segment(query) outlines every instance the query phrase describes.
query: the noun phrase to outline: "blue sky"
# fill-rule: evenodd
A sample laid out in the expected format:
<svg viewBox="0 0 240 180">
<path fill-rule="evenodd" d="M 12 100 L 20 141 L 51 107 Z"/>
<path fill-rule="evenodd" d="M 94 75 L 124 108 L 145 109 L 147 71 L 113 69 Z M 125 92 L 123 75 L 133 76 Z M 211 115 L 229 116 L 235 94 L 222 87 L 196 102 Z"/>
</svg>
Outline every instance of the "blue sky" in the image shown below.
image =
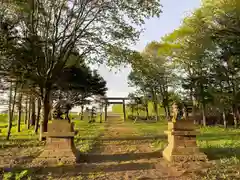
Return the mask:
<svg viewBox="0 0 240 180">
<path fill-rule="evenodd" d="M 133 48 L 141 52 L 147 44 L 152 41 L 159 41 L 161 37 L 167 34 L 172 32 L 172 31 L 180 26 L 181 22 L 186 15 L 194 9 L 199 7 L 201 3 L 201 0 L 162 0 L 162 5 L 163 5 L 162 9 L 163 13 L 161 14 L 160 18 L 154 18 L 147 20 L 144 26 L 145 30 L 143 34 L 141 35 L 139 40 Z M 114 73 L 116 72 L 109 72 L 109 70 L 106 66 L 102 65 L 99 70 L 100 73 L 104 78 L 107 82 L 108 91 L 106 96 L 113 97 L 118 97 L 127 96 L 129 92 L 133 91 L 133 88 L 128 87 L 127 77 L 131 69 L 129 68 L 121 68 L 120 72 Z"/>
</svg>

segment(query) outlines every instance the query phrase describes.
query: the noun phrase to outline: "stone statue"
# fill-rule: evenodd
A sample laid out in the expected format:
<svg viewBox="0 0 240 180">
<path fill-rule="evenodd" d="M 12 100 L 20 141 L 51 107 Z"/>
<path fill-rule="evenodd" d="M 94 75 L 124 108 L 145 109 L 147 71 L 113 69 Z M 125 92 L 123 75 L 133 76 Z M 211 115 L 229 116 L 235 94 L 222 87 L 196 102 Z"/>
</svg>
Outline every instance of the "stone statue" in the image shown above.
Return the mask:
<svg viewBox="0 0 240 180">
<path fill-rule="evenodd" d="M 72 105 L 72 104 L 66 100 L 60 100 L 54 107 L 53 114 L 53 118 L 56 119 L 62 120 L 66 120 L 70 121 L 69 114 L 70 109 L 71 111 Z M 62 116 L 64 115 L 65 117 Z"/>
<path fill-rule="evenodd" d="M 183 112 L 182 107 L 181 109 L 177 103 L 174 103 L 172 106 L 173 117 L 172 118 L 172 122 L 175 122 L 182 119 L 183 117 Z"/>
</svg>

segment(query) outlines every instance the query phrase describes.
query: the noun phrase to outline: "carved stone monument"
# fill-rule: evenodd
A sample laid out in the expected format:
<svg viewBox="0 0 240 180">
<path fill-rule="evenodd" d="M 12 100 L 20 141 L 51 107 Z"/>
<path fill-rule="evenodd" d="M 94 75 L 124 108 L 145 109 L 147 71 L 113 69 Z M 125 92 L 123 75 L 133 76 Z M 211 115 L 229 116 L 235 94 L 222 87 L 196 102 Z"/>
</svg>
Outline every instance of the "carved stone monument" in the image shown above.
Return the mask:
<svg viewBox="0 0 240 180">
<path fill-rule="evenodd" d="M 60 118 L 62 119 L 55 119 L 48 123 L 47 132 L 44 132 L 43 135 L 46 139 L 46 143 L 43 152 L 34 160 L 36 161 L 45 163 L 50 164 L 55 164 L 61 162 L 65 164 L 72 164 L 77 162 L 79 157 L 79 153 L 76 148 L 74 144 L 74 136 L 76 133 L 74 130 L 74 124 L 69 121 L 68 117 L 64 118 L 66 119 Z M 59 109 L 55 111 L 55 116 L 53 117 L 59 117 L 64 114 L 61 109 L 59 111 Z"/>
<path fill-rule="evenodd" d="M 188 119 L 188 117 L 186 120 L 186 112 L 185 114 L 181 113 L 182 116 L 180 117 L 178 109 L 176 104 L 174 104 L 173 107 L 173 117 L 172 122 L 168 122 L 168 131 L 164 131 L 166 132 L 164 133 L 168 135 L 168 146 L 164 149 L 163 153 L 163 157 L 167 160 L 173 162 L 194 161 L 205 161 L 207 160 L 207 156 L 198 149 L 196 142 L 196 136 L 200 133 L 196 130 L 196 126 L 195 126 L 193 121 Z"/>
<path fill-rule="evenodd" d="M 53 120 L 52 122 L 48 124 L 48 132 L 43 133 L 43 136 L 47 137 L 46 144 L 42 153 L 38 156 L 36 160 L 39 161 L 52 164 L 53 163 L 55 164 L 61 162 L 65 164 L 70 164 L 75 163 L 78 161 L 79 153 L 76 148 L 74 144 L 74 139 L 75 131 L 74 133 L 73 123 L 70 123 L 66 120 Z"/>
</svg>

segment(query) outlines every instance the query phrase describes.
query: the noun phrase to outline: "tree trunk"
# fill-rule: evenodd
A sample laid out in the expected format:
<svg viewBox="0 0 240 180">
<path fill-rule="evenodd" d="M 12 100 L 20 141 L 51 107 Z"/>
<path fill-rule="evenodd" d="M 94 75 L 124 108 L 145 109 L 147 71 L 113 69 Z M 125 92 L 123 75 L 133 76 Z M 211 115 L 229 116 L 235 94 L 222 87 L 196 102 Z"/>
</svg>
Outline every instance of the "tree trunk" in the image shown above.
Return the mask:
<svg viewBox="0 0 240 180">
<path fill-rule="evenodd" d="M 157 97 L 155 92 L 152 88 L 152 93 L 154 104 L 154 108 L 156 115 L 156 121 L 159 121 L 160 118 L 159 117 L 158 106 Z"/>
<path fill-rule="evenodd" d="M 197 124 L 196 115 L 196 102 L 195 98 L 193 94 L 193 88 L 191 88 L 190 90 L 192 105 L 193 103 L 192 111 L 191 115 L 194 120 L 194 124 Z"/>
<path fill-rule="evenodd" d="M 30 95 L 28 102 L 29 102 L 28 105 L 28 118 L 27 125 L 27 129 L 30 129 L 31 115 L 31 99 L 32 99 Z"/>
<path fill-rule="evenodd" d="M 28 96 L 26 96 L 25 105 L 25 116 L 24 123 L 26 126 L 28 119 Z"/>
<path fill-rule="evenodd" d="M 100 109 L 100 123 L 102 123 L 102 120 L 103 116 L 102 118 L 103 112 L 103 104 L 101 104 Z"/>
<path fill-rule="evenodd" d="M 33 97 L 32 96 L 31 103 L 32 104 L 31 107 L 32 111 L 31 120 L 31 125 L 34 126 L 36 122 L 36 111 L 35 113 L 36 109 L 36 99 Z"/>
<path fill-rule="evenodd" d="M 238 108 L 236 108 L 236 115 L 237 115 L 237 120 L 239 121 L 240 120 L 240 113 Z M 238 123 L 239 123 L 239 122 Z"/>
<path fill-rule="evenodd" d="M 227 128 L 227 126 L 226 113 L 224 109 L 222 115 L 224 126 L 224 128 Z"/>
<path fill-rule="evenodd" d="M 137 118 L 139 118 L 139 107 L 137 103 Z"/>
<path fill-rule="evenodd" d="M 100 116 L 100 123 L 102 123 L 102 115 L 103 113 L 101 111 Z"/>
<path fill-rule="evenodd" d="M 167 117 L 168 115 L 167 119 L 170 120 L 170 108 L 168 104 L 167 107 L 168 114 Z"/>
<path fill-rule="evenodd" d="M 17 128 L 17 132 L 20 132 L 21 128 L 20 130 L 21 126 L 21 122 L 22 110 L 22 93 L 19 93 L 19 98 L 18 102 L 19 104 L 18 111 L 18 115 Z"/>
<path fill-rule="evenodd" d="M 49 118 L 50 108 L 50 95 L 51 91 L 47 89 L 46 89 L 43 100 L 44 113 L 43 117 L 44 115 L 43 119 L 43 123 L 42 126 L 43 124 L 42 130 L 43 132 L 47 132 L 47 127 Z M 44 137 L 42 137 L 42 140 L 46 140 L 46 138 Z"/>
<path fill-rule="evenodd" d="M 121 101 L 123 102 L 123 112 L 124 116 L 124 120 L 125 122 L 127 118 L 126 115 L 126 107 L 125 100 Z"/>
<path fill-rule="evenodd" d="M 204 103 L 202 103 L 202 124 L 205 128 L 206 124 L 206 108 Z"/>
<path fill-rule="evenodd" d="M 105 117 L 105 123 L 107 120 L 107 115 L 108 117 L 107 113 L 109 113 L 107 111 L 108 105 L 106 101 L 105 104 L 105 115 L 104 113 Z"/>
<path fill-rule="evenodd" d="M 168 111 L 166 106 L 164 106 L 165 118 L 168 119 Z"/>
<path fill-rule="evenodd" d="M 160 117 L 159 119 L 158 105 L 157 102 L 154 102 L 154 108 L 156 115 L 156 121 L 159 121 Z"/>
<path fill-rule="evenodd" d="M 84 118 L 84 113 L 83 115 L 84 111 L 84 105 L 81 105 L 81 116 L 80 120 L 83 120 Z"/>
<path fill-rule="evenodd" d="M 14 111 L 16 99 L 17 89 L 17 83 L 15 84 L 14 95 L 13 100 L 12 97 L 12 93 L 13 85 L 11 81 L 10 87 L 10 91 L 9 104 L 9 118 L 8 125 L 7 138 L 5 139 L 9 140 L 10 138 L 11 131 L 13 118 L 14 116 Z"/>
<path fill-rule="evenodd" d="M 8 127 L 7 140 L 9 140 L 12 126 L 12 115 L 11 110 L 12 104 L 11 106 L 12 102 L 12 92 L 13 86 L 11 81 L 10 83 L 9 98 L 8 113 Z"/>
<path fill-rule="evenodd" d="M 233 105 L 232 110 L 234 122 L 234 127 L 237 128 L 238 126 L 237 112 L 236 111 L 235 105 Z"/>
<path fill-rule="evenodd" d="M 238 126 L 237 117 L 235 112 L 233 112 L 234 126 L 236 129 Z"/>
<path fill-rule="evenodd" d="M 48 120 L 52 120 L 53 118 L 53 101 L 51 97 L 51 92 L 49 95 L 49 115 Z"/>
<path fill-rule="evenodd" d="M 41 105 L 42 107 L 41 103 L 41 99 L 39 97 L 37 100 L 38 102 L 38 104 L 37 109 L 38 107 L 37 112 L 37 116 L 35 126 L 35 134 L 37 134 L 39 126 L 40 119 L 41 115 Z"/>
<path fill-rule="evenodd" d="M 147 119 L 148 121 L 149 118 L 149 114 L 148 103 L 145 104 L 145 108 Z"/>
<path fill-rule="evenodd" d="M 165 92 L 164 95 L 163 99 L 164 97 L 164 99 L 162 103 L 164 107 L 165 113 L 165 118 L 169 120 L 170 119 L 170 115 L 169 100 L 169 95 L 167 91 L 163 91 Z"/>
</svg>

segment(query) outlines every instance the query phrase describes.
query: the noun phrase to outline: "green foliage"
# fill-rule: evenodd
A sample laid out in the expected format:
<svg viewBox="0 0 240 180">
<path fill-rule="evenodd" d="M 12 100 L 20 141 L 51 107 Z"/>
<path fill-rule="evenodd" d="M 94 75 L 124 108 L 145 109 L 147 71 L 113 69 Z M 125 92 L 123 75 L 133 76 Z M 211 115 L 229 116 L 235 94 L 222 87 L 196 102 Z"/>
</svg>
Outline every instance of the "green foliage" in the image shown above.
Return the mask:
<svg viewBox="0 0 240 180">
<path fill-rule="evenodd" d="M 147 98 L 151 97 L 151 100 L 156 104 L 154 105 L 161 103 L 165 110 L 166 117 L 170 116 L 169 108 L 170 104 L 170 94 L 169 89 L 174 87 L 174 84 L 177 82 L 175 76 L 173 69 L 169 62 L 169 48 L 167 44 L 157 42 L 153 41 L 146 46 L 143 52 L 139 54 L 138 58 L 133 62 L 132 61 L 132 66 L 133 70 L 128 77 L 130 85 L 138 88 L 138 90 L 142 92 L 146 99 Z"/>
<path fill-rule="evenodd" d="M 46 131 L 47 123 L 49 115 L 51 91 L 52 91 L 63 71 L 73 66 L 79 68 L 83 59 L 89 62 L 96 63 L 104 63 L 110 66 L 115 66 L 131 62 L 135 56 L 135 52 L 130 50 L 129 46 L 137 41 L 141 31 L 141 27 L 144 23 L 145 19 L 152 17 L 159 16 L 161 12 L 160 0 L 144 1 L 95 1 L 87 0 L 83 3 L 82 1 L 61 0 L 57 1 L 52 0 L 48 1 L 43 0 L 33 1 L 22 0 L 24 1 L 9 1 L 1 2 L 0 11 L 0 42 L 1 46 L 0 51 L 0 72 L 8 79 L 24 82 L 29 87 L 33 87 L 35 94 L 42 99 L 44 107 L 44 131 Z M 94 70 L 90 84 L 94 87 L 95 91 L 100 86 L 95 86 L 95 80 L 104 84 Z M 69 85 L 70 79 L 65 79 L 64 85 Z M 64 77 L 59 79 L 63 81 Z M 75 79 L 71 76 L 71 80 Z M 80 80 L 85 80 L 80 78 L 78 84 Z"/>
<path fill-rule="evenodd" d="M 54 90 L 52 94 L 52 99 L 55 100 L 67 100 L 73 106 L 80 105 L 84 105 L 88 103 L 87 99 L 86 98 L 94 96 L 103 96 L 105 95 L 107 90 L 106 85 L 106 81 L 101 77 L 97 71 L 98 70 L 91 71 L 89 67 L 88 67 L 84 64 L 83 63 L 80 67 L 72 66 L 73 67 L 64 68 L 62 73 L 60 74 L 59 78 L 55 84 Z"/>
<path fill-rule="evenodd" d="M 235 126 L 237 126 L 240 120 L 239 112 L 240 104 L 238 97 L 240 85 L 240 81 L 239 70 L 240 66 L 239 59 L 240 55 L 239 36 L 240 8 L 238 0 L 204 0 L 200 8 L 194 10 L 193 13 L 184 19 L 180 27 L 176 29 L 171 33 L 161 38 L 159 42 L 153 41 L 146 46 L 143 52 L 139 53 L 135 61 L 131 63 L 133 70 L 129 76 L 129 84 L 137 88 L 147 94 L 151 94 L 156 101 L 155 95 L 165 108 L 166 114 L 171 114 L 166 111 L 171 101 L 170 95 L 170 91 L 181 95 L 172 99 L 177 101 L 182 100 L 187 101 L 191 101 L 193 105 L 193 114 L 200 113 L 203 117 L 203 124 L 207 125 L 206 118 L 208 109 L 214 110 L 220 116 L 223 114 L 228 115 L 233 114 Z M 195 112 L 200 109 L 202 112 Z"/>
</svg>

